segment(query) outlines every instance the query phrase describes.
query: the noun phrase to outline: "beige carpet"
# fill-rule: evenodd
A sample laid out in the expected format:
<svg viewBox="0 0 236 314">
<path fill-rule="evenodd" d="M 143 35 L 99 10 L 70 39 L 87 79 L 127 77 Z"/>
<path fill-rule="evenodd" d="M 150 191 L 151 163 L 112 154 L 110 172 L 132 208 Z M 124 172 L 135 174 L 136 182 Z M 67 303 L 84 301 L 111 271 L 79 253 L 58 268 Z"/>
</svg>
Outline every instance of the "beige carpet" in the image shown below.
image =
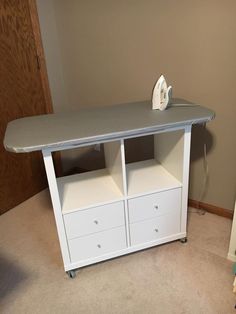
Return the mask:
<svg viewBox="0 0 236 314">
<path fill-rule="evenodd" d="M 0 313 L 97 313 L 136 313 L 159 314 L 172 313 L 221 314 L 236 313 L 234 309 L 235 298 L 232 292 L 232 263 L 226 260 L 231 224 L 230 220 L 209 214 L 200 216 L 195 213 L 189 213 L 189 225 L 188 243 L 183 245 L 179 241 L 81 269 L 74 280 L 69 279 L 63 269 L 49 196 L 46 190 L 0 217 Z"/>
</svg>

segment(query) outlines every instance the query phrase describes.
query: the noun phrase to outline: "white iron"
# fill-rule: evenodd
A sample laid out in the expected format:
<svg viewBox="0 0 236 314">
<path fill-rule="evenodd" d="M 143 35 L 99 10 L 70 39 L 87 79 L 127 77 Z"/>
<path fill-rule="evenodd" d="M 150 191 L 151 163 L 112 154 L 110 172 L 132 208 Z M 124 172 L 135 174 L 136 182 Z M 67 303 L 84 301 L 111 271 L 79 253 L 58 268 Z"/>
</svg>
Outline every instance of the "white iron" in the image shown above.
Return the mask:
<svg viewBox="0 0 236 314">
<path fill-rule="evenodd" d="M 153 90 L 152 101 L 152 108 L 153 110 L 158 109 L 162 111 L 166 109 L 166 107 L 167 107 L 172 95 L 172 88 L 171 86 L 167 87 L 167 84 L 165 79 L 163 75 L 162 74 L 156 83 Z"/>
</svg>

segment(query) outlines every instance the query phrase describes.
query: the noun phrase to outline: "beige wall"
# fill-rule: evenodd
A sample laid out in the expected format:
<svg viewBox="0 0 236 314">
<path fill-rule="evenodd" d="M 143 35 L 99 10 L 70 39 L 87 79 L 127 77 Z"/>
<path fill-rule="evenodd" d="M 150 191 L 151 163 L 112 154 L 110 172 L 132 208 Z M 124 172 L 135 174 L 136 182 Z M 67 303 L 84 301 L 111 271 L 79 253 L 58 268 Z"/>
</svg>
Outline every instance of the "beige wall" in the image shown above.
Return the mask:
<svg viewBox="0 0 236 314">
<path fill-rule="evenodd" d="M 236 81 L 236 42 L 235 38 L 236 24 L 236 0 L 191 0 L 120 0 L 81 1 L 75 0 L 37 0 L 51 89 L 55 111 L 73 110 L 82 107 L 105 105 L 139 100 L 150 99 L 152 86 L 161 73 L 165 75 L 169 84 L 173 86 L 175 97 L 181 97 L 202 104 L 216 111 L 216 119 L 207 125 L 206 132 L 199 127 L 194 128 L 192 144 L 192 155 L 190 185 L 190 198 L 199 199 L 204 174 L 202 153 L 204 140 L 208 143 L 208 152 L 209 178 L 203 201 L 212 204 L 226 208 L 233 209 L 236 187 L 236 103 L 235 99 Z"/>
</svg>

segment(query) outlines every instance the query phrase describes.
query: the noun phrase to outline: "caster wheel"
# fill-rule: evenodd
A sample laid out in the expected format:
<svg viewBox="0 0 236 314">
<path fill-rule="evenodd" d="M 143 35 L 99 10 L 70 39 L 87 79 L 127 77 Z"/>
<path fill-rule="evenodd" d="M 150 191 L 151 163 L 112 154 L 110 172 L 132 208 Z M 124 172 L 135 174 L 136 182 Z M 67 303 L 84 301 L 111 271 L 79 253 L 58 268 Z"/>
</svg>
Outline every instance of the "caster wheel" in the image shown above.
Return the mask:
<svg viewBox="0 0 236 314">
<path fill-rule="evenodd" d="M 187 237 L 180 239 L 180 242 L 183 243 L 187 243 Z"/>
<path fill-rule="evenodd" d="M 76 272 L 73 270 L 69 270 L 71 271 L 67 271 L 67 276 L 68 274 L 69 278 L 73 278 L 72 279 L 76 277 Z"/>
</svg>

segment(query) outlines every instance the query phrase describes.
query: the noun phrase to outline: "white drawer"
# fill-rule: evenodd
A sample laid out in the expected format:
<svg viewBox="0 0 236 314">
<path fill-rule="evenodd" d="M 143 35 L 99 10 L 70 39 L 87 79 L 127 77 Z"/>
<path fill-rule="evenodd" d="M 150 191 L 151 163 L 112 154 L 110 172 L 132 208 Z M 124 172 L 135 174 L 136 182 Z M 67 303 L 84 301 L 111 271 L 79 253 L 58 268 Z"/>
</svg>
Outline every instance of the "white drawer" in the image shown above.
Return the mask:
<svg viewBox="0 0 236 314">
<path fill-rule="evenodd" d="M 180 232 L 180 212 L 175 211 L 173 214 L 169 214 L 152 219 L 136 223 L 130 224 L 130 229 L 131 245 L 134 245 L 148 242 L 153 241 L 158 239 L 176 234 Z"/>
<path fill-rule="evenodd" d="M 156 193 L 135 198 L 128 201 L 129 215 L 129 219 L 130 223 L 141 221 L 147 219 L 153 218 L 168 213 L 168 212 L 179 211 L 181 206 L 181 194 L 182 188 L 177 188 L 179 189 L 175 189 L 162 192 Z"/>
<path fill-rule="evenodd" d="M 116 227 L 125 225 L 124 216 L 124 202 L 117 202 L 115 203 L 95 207 L 84 210 L 82 210 L 64 215 L 64 221 L 67 235 L 68 239 L 70 239 L 102 231 Z"/>
<path fill-rule="evenodd" d="M 73 239 L 68 241 L 69 245 L 70 254 L 72 263 L 75 262 L 99 256 L 127 248 L 126 239 L 125 227 L 120 227 L 114 229 L 101 232 L 84 237 Z"/>
</svg>

